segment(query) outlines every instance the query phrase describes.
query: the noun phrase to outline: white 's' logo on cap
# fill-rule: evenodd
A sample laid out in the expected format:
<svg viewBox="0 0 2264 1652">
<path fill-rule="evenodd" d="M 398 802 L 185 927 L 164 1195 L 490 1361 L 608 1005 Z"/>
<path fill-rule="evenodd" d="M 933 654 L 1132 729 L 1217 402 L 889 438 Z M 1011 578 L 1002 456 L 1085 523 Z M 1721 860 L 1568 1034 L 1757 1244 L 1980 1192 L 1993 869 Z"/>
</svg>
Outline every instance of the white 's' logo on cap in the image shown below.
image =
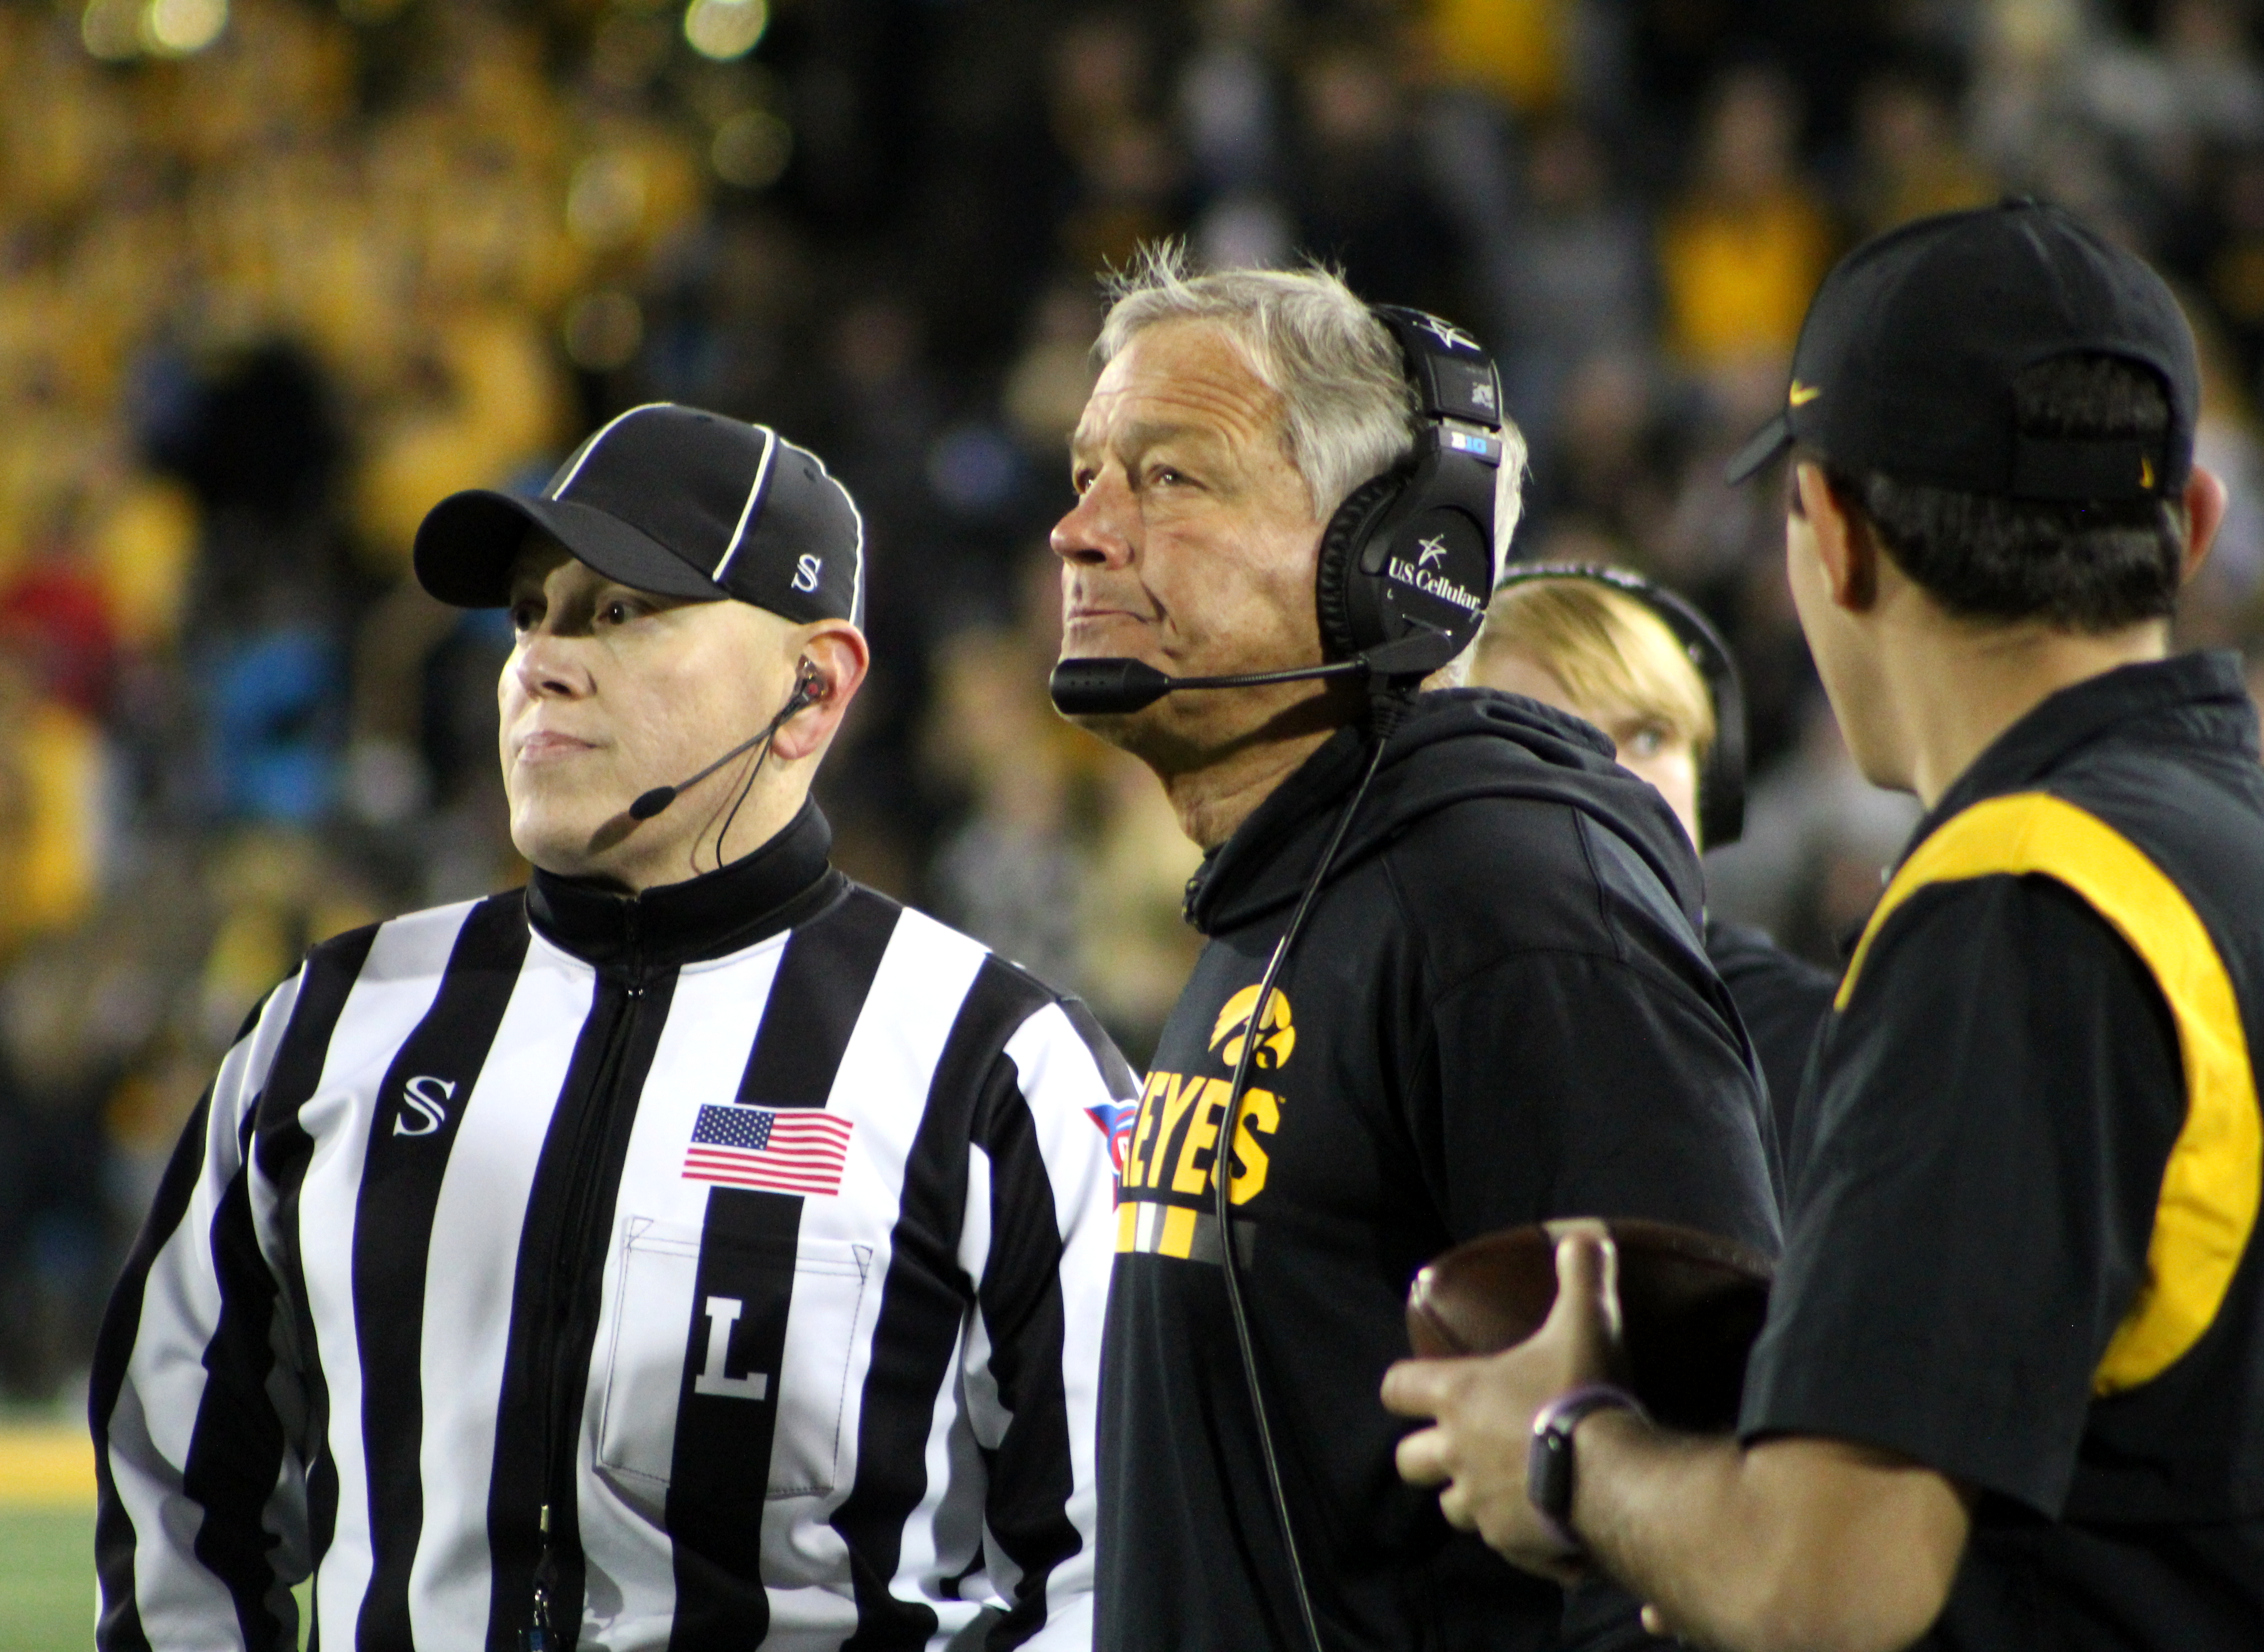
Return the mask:
<svg viewBox="0 0 2264 1652">
<path fill-rule="evenodd" d="M 797 592 L 810 593 L 817 591 L 823 567 L 822 560 L 815 554 L 804 554 L 798 558 L 795 573 L 791 582 L 791 588 Z"/>
</svg>

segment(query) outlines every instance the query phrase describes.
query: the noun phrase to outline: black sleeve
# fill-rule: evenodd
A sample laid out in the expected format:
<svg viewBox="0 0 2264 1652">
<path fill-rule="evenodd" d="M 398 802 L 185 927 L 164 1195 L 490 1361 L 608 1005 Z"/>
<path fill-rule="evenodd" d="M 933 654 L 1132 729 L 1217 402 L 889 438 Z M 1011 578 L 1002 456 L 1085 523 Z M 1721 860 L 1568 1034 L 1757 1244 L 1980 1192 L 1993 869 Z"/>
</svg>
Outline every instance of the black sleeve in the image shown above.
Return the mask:
<svg viewBox="0 0 2264 1652">
<path fill-rule="evenodd" d="M 1764 931 L 1709 922 L 1706 933 L 1708 953 L 1742 1018 L 1767 1079 L 1769 1121 L 1779 1161 L 1789 1178 L 1795 1168 L 1795 1123 L 1804 1071 L 1818 1032 L 1830 1011 L 1837 983 L 1832 975 L 1779 947 Z"/>
<path fill-rule="evenodd" d="M 1436 1121 L 1418 1123 L 1419 1154 L 1455 1240 L 1541 1216 L 1638 1216 L 1673 1221 L 1776 1251 L 1775 1206 L 1756 1118 L 1757 1089 L 1736 1032 L 1694 987 L 1635 960 L 1571 951 L 1519 953 L 1452 986 L 1432 1009 L 1440 1103 Z"/>
<path fill-rule="evenodd" d="M 2141 1280 L 2163 1170 L 2185 1112 L 2181 1069 L 2170 1011 L 2141 960 L 2079 895 L 2043 878 L 1993 877 L 1922 890 L 1878 933 L 1849 1008 L 1827 1027 L 1811 1093 L 1813 1142 L 1796 1194 L 1768 1321 L 1748 1374 L 1742 1431 L 1837 1436 L 1899 1452 L 1953 1478 L 2057 1516 L 2072 1473 L 2097 1364 Z"/>
</svg>

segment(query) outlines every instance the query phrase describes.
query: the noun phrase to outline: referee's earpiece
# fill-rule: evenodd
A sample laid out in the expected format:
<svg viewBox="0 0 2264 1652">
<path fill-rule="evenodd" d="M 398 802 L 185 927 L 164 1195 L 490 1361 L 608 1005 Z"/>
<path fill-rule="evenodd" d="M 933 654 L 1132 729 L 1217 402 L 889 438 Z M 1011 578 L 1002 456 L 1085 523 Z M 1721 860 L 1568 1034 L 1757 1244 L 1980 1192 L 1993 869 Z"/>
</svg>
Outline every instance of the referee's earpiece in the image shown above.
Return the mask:
<svg viewBox="0 0 2264 1652">
<path fill-rule="evenodd" d="M 805 658 L 799 662 L 796 681 L 791 694 L 777 715 L 776 723 L 781 725 L 802 710 L 830 697 L 830 685 L 811 661 Z"/>
<path fill-rule="evenodd" d="M 1467 648 L 1477 631 L 1494 583 L 1494 504 L 1497 474 L 1504 454 L 1500 386 L 1492 360 L 1469 334 L 1435 316 L 1400 307 L 1377 306 L 1372 311 L 1394 336 L 1414 395 L 1419 431 L 1411 459 L 1353 490 L 1324 531 L 1317 574 L 1317 610 L 1326 657 L 1344 661 L 1397 642 L 1411 645 L 1407 656 L 1394 652 L 1394 675 L 1418 678 L 1446 664 Z"/>
</svg>

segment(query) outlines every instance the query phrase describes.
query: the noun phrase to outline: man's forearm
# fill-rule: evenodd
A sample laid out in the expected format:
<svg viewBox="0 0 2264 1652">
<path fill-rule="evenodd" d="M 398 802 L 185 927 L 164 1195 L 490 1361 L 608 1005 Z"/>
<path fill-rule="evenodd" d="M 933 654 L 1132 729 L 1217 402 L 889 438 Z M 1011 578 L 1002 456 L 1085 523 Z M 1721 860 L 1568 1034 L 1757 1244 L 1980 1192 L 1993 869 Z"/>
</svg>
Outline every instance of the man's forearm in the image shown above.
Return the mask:
<svg viewBox="0 0 2264 1652">
<path fill-rule="evenodd" d="M 1757 1645 L 1752 1633 L 1765 1612 L 1766 1584 L 1757 1576 L 1752 1534 L 1739 1525 L 1740 1451 L 1731 1438 L 1667 1433 L 1647 1425 L 1628 1413 L 1607 1410 L 1588 1417 L 1578 1430 L 1573 1525 L 1590 1552 L 1618 1581 L 1664 1615 L 1682 1637 L 1703 1645 L 1745 1649 Z"/>
<path fill-rule="evenodd" d="M 1944 1601 L 1967 1533 L 1964 1506 L 1946 1482 L 1927 1470 L 1840 1441 L 1799 1439 L 1743 1448 L 1729 1438 L 1680 1435 L 1656 1429 L 1623 1412 L 1600 1412 L 1579 1427 L 1573 1525 L 1599 1561 L 1687 1641 L 1734 1652 L 1892 1652 L 1923 1634 Z"/>
<path fill-rule="evenodd" d="M 1969 1532 L 1966 1497 L 1948 1478 L 1905 1457 L 1837 1438 L 1787 1436 L 1745 1447 L 1725 1437 L 1695 1437 L 1660 1430 L 1628 1410 L 1600 1409 L 1577 1424 L 1571 1524 L 1588 1551 L 1685 1638 L 1737 1652 L 1894 1652 L 1922 1635 L 1943 1607 Z M 1607 1247 L 1591 1233 L 1567 1230 L 1557 1243 L 1558 1296 L 1539 1332 L 1493 1356 L 1400 1362 L 1387 1375 L 1382 1398 L 1395 1414 L 1436 1420 L 1399 1442 L 1397 1466 L 1411 1484 L 1443 1486 L 1440 1507 L 1451 1523 L 1477 1531 L 1513 1562 L 1542 1576 L 1561 1576 L 1567 1555 L 1526 1495 L 1533 1429 L 1552 1398 L 1610 1377 L 1610 1329 L 1616 1314 Z"/>
</svg>

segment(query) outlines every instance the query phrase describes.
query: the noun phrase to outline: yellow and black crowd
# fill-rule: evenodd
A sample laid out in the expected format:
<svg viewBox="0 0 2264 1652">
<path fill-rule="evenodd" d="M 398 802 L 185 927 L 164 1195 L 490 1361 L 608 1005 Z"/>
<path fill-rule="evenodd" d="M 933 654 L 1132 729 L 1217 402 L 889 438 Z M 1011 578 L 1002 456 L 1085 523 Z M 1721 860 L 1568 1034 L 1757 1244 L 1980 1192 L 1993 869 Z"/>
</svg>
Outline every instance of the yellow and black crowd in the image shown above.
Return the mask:
<svg viewBox="0 0 2264 1652">
<path fill-rule="evenodd" d="M 1195 953 L 1179 908 L 1194 855 L 1142 769 L 1053 717 L 1041 694 L 1059 620 L 1044 533 L 1067 497 L 1063 440 L 1089 389 L 1102 272 L 1172 235 L 1208 266 L 1331 260 L 1361 294 L 1466 317 L 1495 351 L 1534 459 L 1518 554 L 1639 568 L 1697 600 L 1735 645 L 1751 698 L 1756 783 L 1745 841 L 1709 862 L 1715 903 L 1822 961 L 1867 910 L 1916 809 L 1862 783 L 1841 750 L 1783 591 L 1780 500 L 1723 484 L 1721 461 L 1776 404 L 1799 321 L 1824 271 L 1859 238 L 1920 214 L 2029 190 L 2068 204 L 2172 276 L 2202 348 L 2202 459 L 2231 482 L 2235 510 L 2180 620 L 2187 641 L 2264 648 L 2264 22 L 2244 0 L 14 0 L 0 6 L 0 1391 L 53 1395 L 81 1372 L 103 1292 L 186 1112 L 244 1013 L 311 942 L 379 916 L 483 892 L 525 875 L 504 831 L 488 689 L 511 635 L 499 616 L 443 608 L 407 576 L 411 535 L 432 503 L 459 488 L 539 484 L 576 435 L 641 402 L 678 400 L 769 424 L 824 453 L 866 511 L 876 673 L 822 787 L 845 870 L 929 907 L 1088 999 L 1139 1065 Z"/>
</svg>

